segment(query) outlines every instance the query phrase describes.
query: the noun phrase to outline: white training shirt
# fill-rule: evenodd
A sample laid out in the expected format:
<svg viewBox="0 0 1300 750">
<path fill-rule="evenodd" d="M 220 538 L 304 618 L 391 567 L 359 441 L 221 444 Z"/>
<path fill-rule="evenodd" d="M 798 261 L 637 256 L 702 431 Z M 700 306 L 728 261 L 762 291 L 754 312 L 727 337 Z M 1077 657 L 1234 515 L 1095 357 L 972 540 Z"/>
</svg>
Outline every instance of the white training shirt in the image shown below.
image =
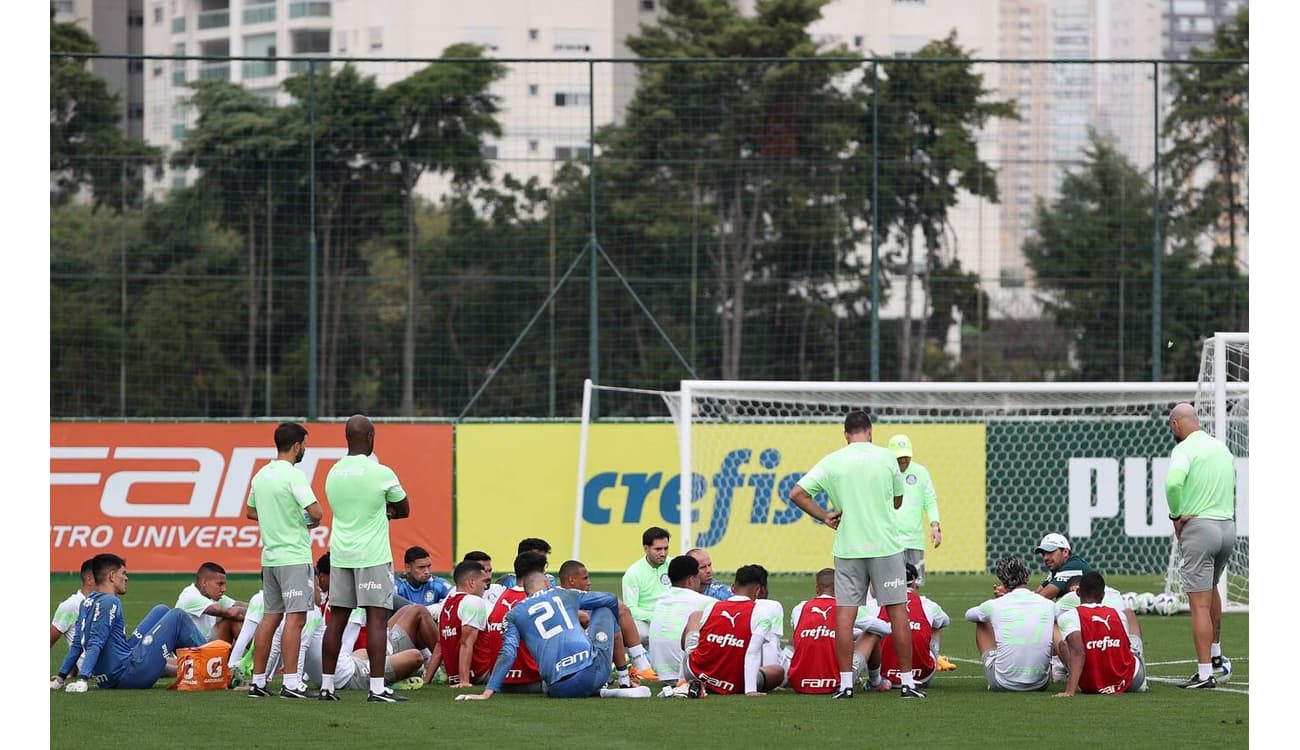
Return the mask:
<svg viewBox="0 0 1300 750">
<path fill-rule="evenodd" d="M 671 587 L 656 603 L 652 611 L 648 632 L 650 663 L 661 680 L 675 680 L 681 677 L 684 652 L 681 643 L 682 635 L 690 615 L 695 612 L 703 612 L 715 599 L 690 589 Z"/>
<path fill-rule="evenodd" d="M 79 589 L 60 603 L 55 611 L 51 624 L 59 632 L 66 635 L 75 624 L 77 620 L 81 603 L 87 598 Z"/>
<path fill-rule="evenodd" d="M 1056 613 L 1054 602 L 1024 587 L 1020 587 L 1000 597 L 990 599 L 967 611 L 966 620 L 992 623 L 996 644 L 994 663 L 995 672 L 1004 687 L 1022 690 L 1036 690 L 1046 684 L 1050 677 L 1049 666 L 1052 650 L 1053 628 Z"/>
<path fill-rule="evenodd" d="M 217 615 L 204 614 L 205 610 L 214 604 L 218 604 L 224 607 L 231 607 L 237 601 L 228 596 L 224 595 L 218 600 L 212 600 L 202 594 L 195 584 L 190 584 L 179 594 L 175 607 L 184 610 L 192 619 L 202 634 L 210 640 L 213 636 L 213 629 L 218 619 Z"/>
</svg>

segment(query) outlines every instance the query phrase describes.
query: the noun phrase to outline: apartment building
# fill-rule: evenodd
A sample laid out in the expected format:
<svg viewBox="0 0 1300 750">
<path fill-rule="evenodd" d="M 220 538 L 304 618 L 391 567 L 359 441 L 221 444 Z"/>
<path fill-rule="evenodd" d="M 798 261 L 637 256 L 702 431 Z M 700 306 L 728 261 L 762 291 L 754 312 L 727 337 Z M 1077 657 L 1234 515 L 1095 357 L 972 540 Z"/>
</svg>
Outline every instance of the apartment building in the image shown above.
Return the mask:
<svg viewBox="0 0 1300 750">
<path fill-rule="evenodd" d="M 144 49 L 144 33 L 143 0 L 56 0 L 53 4 L 56 21 L 62 23 L 76 23 L 92 35 L 102 54 L 141 54 Z M 115 59 L 94 59 L 91 64 L 92 71 L 106 80 L 108 91 L 118 96 L 121 117 L 120 128 L 128 138 L 142 138 L 144 125 L 144 63 L 139 60 Z"/>
</svg>

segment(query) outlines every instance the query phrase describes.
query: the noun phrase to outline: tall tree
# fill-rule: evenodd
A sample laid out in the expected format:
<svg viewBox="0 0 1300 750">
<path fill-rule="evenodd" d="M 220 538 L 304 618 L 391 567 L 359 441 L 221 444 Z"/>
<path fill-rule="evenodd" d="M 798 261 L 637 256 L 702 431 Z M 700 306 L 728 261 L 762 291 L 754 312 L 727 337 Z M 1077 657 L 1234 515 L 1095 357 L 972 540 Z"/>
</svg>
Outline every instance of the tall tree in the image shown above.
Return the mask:
<svg viewBox="0 0 1300 750">
<path fill-rule="evenodd" d="M 1172 106 L 1161 127 L 1168 150 L 1160 156 L 1169 176 L 1170 240 L 1174 243 L 1209 246 L 1212 264 L 1228 279 L 1239 277 L 1241 251 L 1248 220 L 1248 202 L 1245 187 L 1248 165 L 1248 83 L 1249 29 L 1248 10 L 1243 8 L 1233 19 L 1217 28 L 1210 49 L 1192 49 L 1191 64 L 1172 64 L 1162 67 L 1171 73 Z M 1245 328 L 1246 316 L 1243 302 L 1234 296 L 1229 302 L 1237 322 L 1232 329 Z"/>
<path fill-rule="evenodd" d="M 90 34 L 74 23 L 57 23 L 51 7 L 50 50 L 50 168 L 54 202 L 64 202 L 81 187 L 89 187 L 95 207 L 105 206 L 115 211 L 141 204 L 144 171 L 159 162 L 160 150 L 136 139 L 127 139 L 118 127 L 121 118 L 118 97 L 109 92 L 105 80 L 89 70 L 89 60 L 77 57 L 60 57 L 56 53 L 95 53 L 99 49 Z"/>
<path fill-rule="evenodd" d="M 305 167 L 308 143 L 314 138 L 318 245 L 320 250 L 319 411 L 323 416 L 336 413 L 343 342 L 345 296 L 348 291 L 348 278 L 364 268 L 358 250 L 363 241 L 385 230 L 377 219 L 384 209 L 384 153 L 389 114 L 382 105 L 374 76 L 363 76 L 350 63 L 335 71 L 330 65 L 317 64 L 313 83 L 310 70 L 284 80 L 283 86 L 296 100 L 288 109 L 288 128 L 298 146 Z"/>
<path fill-rule="evenodd" d="M 1080 381 L 1145 380 L 1151 368 L 1152 261 L 1149 241 L 1154 229 L 1152 182 L 1104 137 L 1093 132 L 1081 167 L 1066 174 L 1058 197 L 1050 204 L 1040 201 L 1035 211 L 1035 235 L 1024 246 L 1025 255 L 1034 273 L 1045 308 L 1074 339 Z M 1245 297 L 1244 280 L 1223 280 L 1212 268 L 1198 263 L 1195 249 L 1174 247 L 1162 259 L 1162 327 L 1169 340 L 1181 344 L 1169 351 L 1165 371 L 1176 379 L 1188 380 L 1196 371 L 1200 340 L 1221 325 L 1226 310 L 1225 301 L 1231 290 Z"/>
<path fill-rule="evenodd" d="M 429 172 L 450 174 L 453 184 L 462 188 L 489 175 L 489 167 L 481 152 L 486 136 L 499 136 L 502 130 L 494 115 L 499 111 L 498 99 L 488 88 L 506 74 L 505 66 L 494 62 L 435 62 L 384 89 L 380 96 L 381 104 L 390 115 L 385 157 L 393 163 L 406 207 L 407 307 L 403 347 L 402 413 L 409 417 L 415 414 L 415 369 L 417 318 L 420 296 L 420 264 L 417 250 L 416 189 L 421 177 Z M 482 47 L 458 43 L 445 49 L 442 58 L 482 58 Z"/>
<path fill-rule="evenodd" d="M 919 267 L 922 278 L 921 310 L 927 310 L 932 298 L 932 275 L 946 264 L 940 253 L 946 247 L 955 252 L 955 233 L 948 233 L 948 215 L 963 193 L 997 202 L 996 172 L 979 158 L 976 134 L 993 118 L 1017 118 L 1013 102 L 990 100 L 991 91 L 984 86 L 983 75 L 975 72 L 969 51 L 959 46 L 955 30 L 943 39 L 930 42 L 915 53 L 916 58 L 943 59 L 963 62 L 930 63 L 905 60 L 884 63 L 877 96 L 881 169 L 882 224 L 892 225 L 901 248 L 905 300 L 899 367 L 899 380 L 919 380 L 930 317 L 922 313 L 920 334 L 914 345 L 912 336 L 913 280 Z M 914 241 L 919 231 L 925 252 L 918 262 Z"/>
<path fill-rule="evenodd" d="M 631 187 L 621 190 L 612 210 L 649 243 L 636 249 L 652 257 L 696 246 L 711 266 L 716 284 L 712 302 L 720 321 L 718 367 L 723 378 L 738 378 L 742 371 L 746 323 L 752 316 L 750 293 L 756 280 L 769 278 L 776 259 L 801 250 L 780 231 L 793 220 L 781 214 L 824 204 L 836 206 L 843 215 L 833 224 L 849 235 L 855 218 L 864 215 L 865 187 L 861 125 L 865 112 L 863 92 L 844 83 L 855 63 L 825 59 L 847 55 L 843 48 L 821 53 L 806 29 L 819 18 L 825 0 L 759 0 L 748 17 L 728 0 L 665 0 L 659 22 L 626 39 L 629 48 L 643 58 L 717 57 L 724 63 L 639 63 L 640 82 L 623 124 L 602 133 L 601 184 L 608 179 Z M 832 163 L 850 175 L 837 182 L 832 175 Z M 814 62 L 787 58 L 823 58 Z"/>
<path fill-rule="evenodd" d="M 257 358 L 263 284 L 269 269 L 269 235 L 258 227 L 271 221 L 276 196 L 282 192 L 273 189 L 270 177 L 271 164 L 289 151 L 292 143 L 285 133 L 283 112 L 241 86 L 223 81 L 200 81 L 191 85 L 196 90 L 190 101 L 198 112 L 196 127 L 188 132 L 184 143 L 171 159 L 177 168 L 196 168 L 201 172 L 196 187 L 219 207 L 222 224 L 243 233 L 246 249 L 247 311 L 243 377 L 241 387 L 240 416 L 252 417 L 255 387 L 258 379 Z"/>
</svg>

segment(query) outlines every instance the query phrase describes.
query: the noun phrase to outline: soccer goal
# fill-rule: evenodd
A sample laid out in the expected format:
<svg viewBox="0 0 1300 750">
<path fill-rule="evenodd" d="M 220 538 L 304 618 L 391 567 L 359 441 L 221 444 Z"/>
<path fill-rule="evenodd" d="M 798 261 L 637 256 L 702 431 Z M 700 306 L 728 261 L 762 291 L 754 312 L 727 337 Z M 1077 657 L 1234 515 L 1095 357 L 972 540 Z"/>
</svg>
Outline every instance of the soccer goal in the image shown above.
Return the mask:
<svg viewBox="0 0 1300 750">
<path fill-rule="evenodd" d="M 1249 427 L 1249 333 L 1220 333 L 1204 340 L 1194 403 L 1203 430 L 1224 441 L 1236 459 L 1238 492 L 1236 525 L 1237 538 L 1227 572 L 1220 582 L 1219 589 L 1224 611 L 1249 611 L 1249 562 L 1248 497 Z M 1188 608 L 1177 571 L 1181 559 L 1175 542 L 1170 548 L 1165 590 L 1178 596 L 1183 610 Z"/>
<path fill-rule="evenodd" d="M 773 572 L 810 573 L 831 564 L 829 532 L 788 501 L 793 486 L 822 456 L 844 445 L 842 422 L 847 411 L 864 408 L 874 420 L 873 442 L 883 446 L 892 434 L 907 433 L 914 447 L 913 460 L 929 468 L 937 489 L 943 534 L 941 547 L 925 551 L 928 571 L 986 572 L 1004 554 L 1021 554 L 1037 573 L 1042 569 L 1032 550 L 1046 532 L 1067 533 L 1076 551 L 1105 573 L 1163 575 L 1167 568 L 1172 529 L 1162 488 L 1173 442 L 1166 419 L 1173 403 L 1195 399 L 1196 383 L 874 383 L 687 380 L 675 391 L 643 391 L 641 407 L 618 409 L 620 419 L 672 419 L 677 431 L 680 467 L 679 502 L 671 520 L 680 551 L 697 546 L 709 550 L 719 572 L 757 561 Z M 580 505 L 586 474 L 588 412 L 584 408 L 577 501 Z M 581 515 L 575 511 L 575 556 L 581 554 Z M 609 395 L 606 386 L 592 386 L 591 392 Z"/>
</svg>

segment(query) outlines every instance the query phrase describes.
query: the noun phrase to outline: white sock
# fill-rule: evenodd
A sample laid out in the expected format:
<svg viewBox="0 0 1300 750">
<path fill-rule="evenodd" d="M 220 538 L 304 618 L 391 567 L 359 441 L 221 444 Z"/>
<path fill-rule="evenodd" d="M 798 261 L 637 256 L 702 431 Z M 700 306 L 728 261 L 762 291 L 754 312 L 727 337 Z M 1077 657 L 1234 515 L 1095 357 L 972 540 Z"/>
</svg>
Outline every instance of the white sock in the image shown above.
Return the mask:
<svg viewBox="0 0 1300 750">
<path fill-rule="evenodd" d="M 371 677 L 369 681 L 370 687 L 369 689 L 372 694 L 381 694 L 385 692 L 384 677 Z"/>
<path fill-rule="evenodd" d="M 295 673 L 285 673 L 283 680 L 283 686 L 291 690 L 298 690 L 300 687 L 300 682 L 299 675 Z"/>
<path fill-rule="evenodd" d="M 641 670 L 650 668 L 650 664 L 645 654 L 645 648 L 638 644 L 626 648 L 627 655 L 632 661 L 632 665 Z"/>
<path fill-rule="evenodd" d="M 840 672 L 840 689 L 851 689 L 853 681 L 853 674 L 850 670 L 849 672 Z"/>
<path fill-rule="evenodd" d="M 260 674 L 254 674 L 252 679 L 253 683 L 259 687 L 264 688 L 266 687 L 266 676 L 265 672 Z"/>
<path fill-rule="evenodd" d="M 900 680 L 903 686 L 908 687 L 915 688 L 915 680 L 914 673 L 910 671 L 905 671 L 900 674 Z"/>
<path fill-rule="evenodd" d="M 651 689 L 647 686 L 638 686 L 640 687 L 618 688 L 614 689 L 608 688 L 601 688 L 599 695 L 603 698 L 646 698 L 651 697 Z"/>
<path fill-rule="evenodd" d="M 322 679 L 321 690 L 327 692 L 333 692 L 335 688 L 334 683 L 334 675 L 332 674 L 322 674 Z"/>
<path fill-rule="evenodd" d="M 873 686 L 879 684 L 881 679 L 880 668 L 868 668 L 869 678 L 869 684 Z"/>
<path fill-rule="evenodd" d="M 630 679 L 630 674 L 626 664 L 622 667 L 615 667 L 619 687 L 624 688 L 632 687 Z"/>
<path fill-rule="evenodd" d="M 1198 675 L 1198 679 L 1204 680 L 1210 677 L 1212 673 L 1212 666 L 1208 663 L 1198 663 L 1197 667 Z"/>
<path fill-rule="evenodd" d="M 1222 656 L 1221 646 L 1219 642 L 1215 642 L 1211 644 L 1211 658 Z"/>
</svg>

